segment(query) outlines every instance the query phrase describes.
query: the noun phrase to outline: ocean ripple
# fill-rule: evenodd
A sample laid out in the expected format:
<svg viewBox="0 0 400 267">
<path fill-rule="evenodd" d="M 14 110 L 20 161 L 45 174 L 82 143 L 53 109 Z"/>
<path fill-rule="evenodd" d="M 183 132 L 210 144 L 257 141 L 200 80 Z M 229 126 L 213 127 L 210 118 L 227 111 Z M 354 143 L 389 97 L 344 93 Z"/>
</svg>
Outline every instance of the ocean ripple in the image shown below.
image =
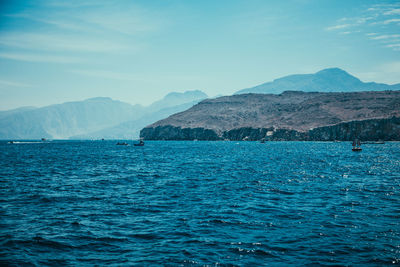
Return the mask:
<svg viewBox="0 0 400 267">
<path fill-rule="evenodd" d="M 400 143 L 390 142 L 380 145 L 364 145 L 362 153 L 352 153 L 350 143 L 308 142 L 268 142 L 264 144 L 253 142 L 146 142 L 145 147 L 117 146 L 112 141 L 55 141 L 44 143 L 23 142 L 11 145 L 0 141 L 0 265 L 161 265 L 230 265 L 234 266 L 285 265 L 400 265 Z"/>
</svg>

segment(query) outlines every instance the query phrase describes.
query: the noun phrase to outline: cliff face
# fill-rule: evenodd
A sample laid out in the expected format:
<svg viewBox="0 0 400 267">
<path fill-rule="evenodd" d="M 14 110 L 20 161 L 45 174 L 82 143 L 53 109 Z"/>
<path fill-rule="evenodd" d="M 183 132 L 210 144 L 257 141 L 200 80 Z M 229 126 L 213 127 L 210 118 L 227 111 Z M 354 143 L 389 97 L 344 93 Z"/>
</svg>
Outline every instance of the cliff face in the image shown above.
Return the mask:
<svg viewBox="0 0 400 267">
<path fill-rule="evenodd" d="M 171 116 L 146 127 L 141 132 L 142 137 L 149 140 L 259 140 L 264 138 L 268 140 L 351 140 L 356 137 L 366 140 L 399 140 L 400 96 L 400 91 L 385 91 L 381 92 L 327 93 L 286 92 L 279 95 L 248 94 L 217 98 L 203 101 L 186 111 Z"/>
</svg>

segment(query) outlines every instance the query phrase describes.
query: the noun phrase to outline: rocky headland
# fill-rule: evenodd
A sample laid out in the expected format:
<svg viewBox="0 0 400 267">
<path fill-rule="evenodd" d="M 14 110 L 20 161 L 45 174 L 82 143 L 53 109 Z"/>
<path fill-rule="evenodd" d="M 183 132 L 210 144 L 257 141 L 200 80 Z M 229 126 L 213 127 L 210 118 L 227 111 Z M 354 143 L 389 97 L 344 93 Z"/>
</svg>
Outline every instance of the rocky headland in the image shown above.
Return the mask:
<svg viewBox="0 0 400 267">
<path fill-rule="evenodd" d="M 228 96 L 205 100 L 185 111 L 173 115 L 150 125 L 141 130 L 140 136 L 148 140 L 286 140 L 305 140 L 316 141 L 351 140 L 358 138 L 365 140 L 400 140 L 400 91 L 373 91 L 367 92 L 329 93 L 288 91 L 280 94 L 247 94 Z"/>
</svg>

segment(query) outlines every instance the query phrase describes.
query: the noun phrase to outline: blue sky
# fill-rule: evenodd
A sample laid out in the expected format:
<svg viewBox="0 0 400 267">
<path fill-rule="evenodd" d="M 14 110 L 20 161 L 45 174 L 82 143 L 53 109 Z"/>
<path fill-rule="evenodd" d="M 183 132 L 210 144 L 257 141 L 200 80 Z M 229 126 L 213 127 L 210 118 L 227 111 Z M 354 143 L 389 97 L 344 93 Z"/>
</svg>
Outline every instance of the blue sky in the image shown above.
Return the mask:
<svg viewBox="0 0 400 267">
<path fill-rule="evenodd" d="M 307 0 L 271 1 L 180 1 L 176 0 L 130 1 L 95 0 L 65 1 L 46 0 L 28 1 L 0 1 L 0 110 L 24 106 L 40 106 L 101 96 L 106 96 L 133 104 L 138 103 L 146 105 L 161 98 L 170 91 L 202 90 L 210 96 L 231 94 L 238 90 L 266 82 L 285 75 L 301 73 L 312 73 L 327 67 L 340 67 L 364 81 L 374 81 L 392 84 L 400 82 L 400 1 L 377 1 L 359 0 L 347 1 Z"/>
</svg>

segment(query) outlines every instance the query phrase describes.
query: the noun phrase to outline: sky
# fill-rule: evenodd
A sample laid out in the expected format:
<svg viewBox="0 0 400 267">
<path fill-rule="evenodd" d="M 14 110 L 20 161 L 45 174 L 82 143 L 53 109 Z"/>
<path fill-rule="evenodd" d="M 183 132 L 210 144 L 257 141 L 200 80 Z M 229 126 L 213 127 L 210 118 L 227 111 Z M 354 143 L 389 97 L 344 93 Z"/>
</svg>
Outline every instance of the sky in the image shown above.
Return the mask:
<svg viewBox="0 0 400 267">
<path fill-rule="evenodd" d="M 146 0 L 142 1 L 126 0 L 80 0 L 76 1 L 42 0 L 32 1 L 0 0 L 0 111 L 25 106 L 41 106 L 102 96 L 134 104 L 148 105 L 173 91 L 201 90 L 211 96 L 232 94 L 238 90 L 254 86 L 289 74 L 313 73 L 325 68 L 339 67 L 364 81 L 372 81 L 391 84 L 400 83 L 400 1 L 368 0 L 291 0 L 285 1 L 241 0 L 220 1 Z"/>
</svg>

